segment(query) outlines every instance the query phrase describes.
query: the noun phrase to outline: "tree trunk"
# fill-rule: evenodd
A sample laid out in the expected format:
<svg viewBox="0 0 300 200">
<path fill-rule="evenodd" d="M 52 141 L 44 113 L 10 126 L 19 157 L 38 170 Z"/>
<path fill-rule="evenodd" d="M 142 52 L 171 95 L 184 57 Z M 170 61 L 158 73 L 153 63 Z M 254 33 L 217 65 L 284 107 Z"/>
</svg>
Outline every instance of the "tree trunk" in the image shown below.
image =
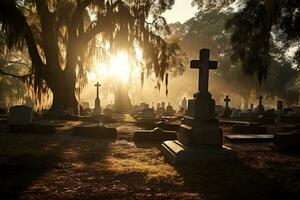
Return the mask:
<svg viewBox="0 0 300 200">
<path fill-rule="evenodd" d="M 76 78 L 75 73 L 67 73 L 64 71 L 60 71 L 62 72 L 56 75 L 55 74 L 55 79 L 49 80 L 48 79 L 47 83 L 51 90 L 53 94 L 53 101 L 52 105 L 50 109 L 50 112 L 52 112 L 69 109 L 74 109 L 75 114 L 77 111 L 78 106 L 78 102 L 75 96 L 75 88 Z"/>
</svg>

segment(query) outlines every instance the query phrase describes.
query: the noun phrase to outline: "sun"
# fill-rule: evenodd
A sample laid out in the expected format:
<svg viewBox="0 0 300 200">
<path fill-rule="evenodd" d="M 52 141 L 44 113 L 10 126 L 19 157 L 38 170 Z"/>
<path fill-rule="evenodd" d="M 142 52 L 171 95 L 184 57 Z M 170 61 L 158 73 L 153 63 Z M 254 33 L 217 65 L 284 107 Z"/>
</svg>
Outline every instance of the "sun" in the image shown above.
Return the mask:
<svg viewBox="0 0 300 200">
<path fill-rule="evenodd" d="M 116 78 L 126 83 L 128 82 L 130 74 L 129 56 L 128 55 L 126 52 L 120 52 L 116 55 L 112 56 L 109 63 L 108 70 L 108 76 L 111 76 Z"/>
<path fill-rule="evenodd" d="M 102 62 L 97 64 L 93 69 L 93 70 L 88 73 L 88 81 L 100 80 L 101 81 L 107 80 L 111 81 L 112 80 L 117 83 L 121 82 L 121 84 L 127 84 L 133 80 L 131 79 L 135 79 L 140 76 L 142 70 L 141 65 L 142 62 L 143 64 L 143 53 L 141 49 L 139 48 L 135 48 L 134 54 L 135 60 L 135 62 L 133 62 L 129 59 L 134 59 L 125 51 L 120 51 L 110 57 L 109 61 L 105 63 Z M 135 63 L 136 61 L 136 64 L 132 64 Z"/>
</svg>

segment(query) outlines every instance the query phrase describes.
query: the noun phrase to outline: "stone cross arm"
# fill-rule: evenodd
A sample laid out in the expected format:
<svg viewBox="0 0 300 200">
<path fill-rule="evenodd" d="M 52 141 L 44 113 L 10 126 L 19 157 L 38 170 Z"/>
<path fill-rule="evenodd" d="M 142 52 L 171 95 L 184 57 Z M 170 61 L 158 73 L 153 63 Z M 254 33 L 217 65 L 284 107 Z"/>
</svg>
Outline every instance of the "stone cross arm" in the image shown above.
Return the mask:
<svg viewBox="0 0 300 200">
<path fill-rule="evenodd" d="M 210 61 L 209 57 L 210 55 L 210 50 L 208 49 L 201 49 L 199 55 L 199 60 L 192 60 L 190 63 L 190 68 L 195 69 L 199 69 L 199 80 L 198 89 L 200 92 L 205 94 L 208 93 L 208 87 L 209 73 L 209 69 L 217 69 L 217 61 Z"/>
<path fill-rule="evenodd" d="M 97 98 L 99 98 L 99 88 L 101 85 L 101 83 L 100 85 L 98 81 L 94 86 L 97 87 Z"/>
</svg>

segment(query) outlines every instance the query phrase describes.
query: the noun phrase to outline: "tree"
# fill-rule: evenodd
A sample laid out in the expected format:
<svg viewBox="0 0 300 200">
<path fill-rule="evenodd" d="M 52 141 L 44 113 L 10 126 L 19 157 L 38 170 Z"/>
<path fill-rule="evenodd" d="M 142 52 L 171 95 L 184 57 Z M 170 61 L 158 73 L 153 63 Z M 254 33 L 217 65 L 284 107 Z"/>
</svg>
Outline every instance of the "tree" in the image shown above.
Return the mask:
<svg viewBox="0 0 300 200">
<path fill-rule="evenodd" d="M 299 46 L 300 42 L 300 2 L 297 0 L 266 0 L 262 1 L 258 0 L 245 0 L 242 9 L 229 20 L 226 27 L 232 31 L 231 40 L 233 53 L 232 54 L 232 60 L 235 62 L 241 62 L 244 72 L 251 75 L 257 74 L 259 81 L 261 82 L 267 78 L 268 70 L 270 62 L 270 47 L 274 41 L 285 50 L 292 45 L 298 45 L 298 49 L 294 57 L 294 61 L 299 67 L 300 59 L 300 50 Z"/>
<path fill-rule="evenodd" d="M 178 23 L 170 25 L 172 36 L 176 37 L 180 41 L 179 44 L 184 51 L 186 51 L 191 59 L 198 56 L 198 48 L 210 48 L 212 58 L 218 60 L 218 69 L 211 73 L 211 89 L 213 92 L 216 99 L 222 99 L 222 103 L 225 94 L 229 94 L 233 96 L 240 96 L 247 106 L 251 101 L 256 101 L 256 97 L 251 98 L 249 97 L 252 91 L 258 94 L 262 93 L 271 98 L 277 97 L 285 100 L 285 102 L 292 103 L 297 102 L 297 95 L 292 95 L 288 91 L 296 86 L 296 82 L 298 70 L 294 69 L 292 63 L 290 63 L 284 55 L 283 49 L 276 46 L 273 41 L 270 45 L 270 62 L 269 79 L 265 81 L 263 85 L 260 85 L 258 80 L 253 78 L 244 73 L 242 68 L 241 63 L 237 62 L 233 64 L 231 60 L 231 56 L 233 52 L 230 39 L 232 32 L 223 30 L 227 20 L 231 18 L 236 14 L 229 8 L 220 7 L 222 8 L 209 9 L 204 11 L 200 9 L 193 18 L 187 21 L 183 24 Z"/>
<path fill-rule="evenodd" d="M 94 62 L 105 62 L 113 54 L 125 49 L 133 56 L 137 47 L 143 49 L 144 74 L 154 73 L 160 81 L 164 81 L 166 72 L 174 65 L 181 63 L 175 58 L 182 53 L 176 44 L 167 44 L 161 36 L 168 33 L 167 24 L 160 14 L 173 5 L 174 0 L 109 0 L 67 0 L 63 1 L 51 0 L 42 1 L 38 0 L 1 0 L 0 5 L 0 18 L 1 30 L 5 43 L 9 49 L 27 49 L 31 62 L 30 74 L 14 77 L 25 78 L 41 101 L 41 94 L 47 93 L 49 87 L 53 94 L 52 111 L 61 106 L 65 108 L 77 108 L 76 89 L 83 87 L 86 82 L 86 74 Z M 153 21 L 148 22 L 149 18 Z"/>
</svg>

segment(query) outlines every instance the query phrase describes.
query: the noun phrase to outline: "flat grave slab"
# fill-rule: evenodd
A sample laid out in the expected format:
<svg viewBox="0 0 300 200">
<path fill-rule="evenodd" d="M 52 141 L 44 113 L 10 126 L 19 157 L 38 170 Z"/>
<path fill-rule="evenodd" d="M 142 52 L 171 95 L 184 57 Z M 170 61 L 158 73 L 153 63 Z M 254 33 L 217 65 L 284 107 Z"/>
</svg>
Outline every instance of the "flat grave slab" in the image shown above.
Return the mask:
<svg viewBox="0 0 300 200">
<path fill-rule="evenodd" d="M 162 153 L 164 154 L 167 161 L 172 164 L 175 165 L 183 164 L 188 163 L 196 163 L 201 161 L 214 160 L 218 160 L 216 161 L 223 160 L 235 159 L 238 157 L 237 156 L 236 152 L 229 148 L 225 146 L 221 148 L 208 148 L 196 146 L 186 146 L 177 140 L 174 140 L 170 141 L 166 141 L 162 143 L 161 148 Z"/>
<path fill-rule="evenodd" d="M 178 131 L 180 127 L 180 124 L 170 123 L 168 123 L 160 121 L 161 122 L 158 122 L 154 124 L 150 124 L 146 126 L 147 131 L 148 130 L 151 130 L 157 128 L 159 128 L 166 131 Z"/>
<path fill-rule="evenodd" d="M 275 133 L 274 135 L 274 139 L 273 143 L 275 148 L 279 150 L 300 150 L 300 131 L 298 130 L 289 132 Z"/>
<path fill-rule="evenodd" d="M 233 120 L 227 119 L 229 120 L 225 119 L 219 119 L 219 123 L 222 124 L 231 124 L 235 125 L 233 124 L 244 125 L 249 125 L 251 122 L 253 124 L 252 122 L 246 121 Z M 254 124 L 258 124 L 259 123 L 254 123 Z"/>
<path fill-rule="evenodd" d="M 73 131 L 73 135 L 76 136 L 92 138 L 113 139 L 113 140 L 117 139 L 117 130 L 114 128 L 108 128 L 104 126 L 94 125 L 81 125 L 83 126 L 78 126 L 74 127 Z"/>
<path fill-rule="evenodd" d="M 287 116 L 283 115 L 285 116 L 280 116 L 278 120 L 279 122 L 284 123 L 300 124 L 300 116 Z"/>
<path fill-rule="evenodd" d="M 274 135 L 270 134 L 240 134 L 237 134 L 233 135 L 226 135 L 224 136 L 227 141 L 234 142 L 242 143 L 243 142 L 247 143 L 252 142 L 272 142 L 274 138 Z"/>
<path fill-rule="evenodd" d="M 134 141 L 139 142 L 162 142 L 168 140 L 173 140 L 177 139 L 177 135 L 176 131 L 167 131 L 163 130 L 160 128 L 156 128 L 152 130 L 139 130 L 135 131 L 134 136 Z"/>
<path fill-rule="evenodd" d="M 250 124 L 248 125 L 235 125 L 232 127 L 232 131 L 233 133 L 246 134 L 267 134 L 268 132 L 267 127 L 258 125 L 259 124 Z"/>
</svg>

